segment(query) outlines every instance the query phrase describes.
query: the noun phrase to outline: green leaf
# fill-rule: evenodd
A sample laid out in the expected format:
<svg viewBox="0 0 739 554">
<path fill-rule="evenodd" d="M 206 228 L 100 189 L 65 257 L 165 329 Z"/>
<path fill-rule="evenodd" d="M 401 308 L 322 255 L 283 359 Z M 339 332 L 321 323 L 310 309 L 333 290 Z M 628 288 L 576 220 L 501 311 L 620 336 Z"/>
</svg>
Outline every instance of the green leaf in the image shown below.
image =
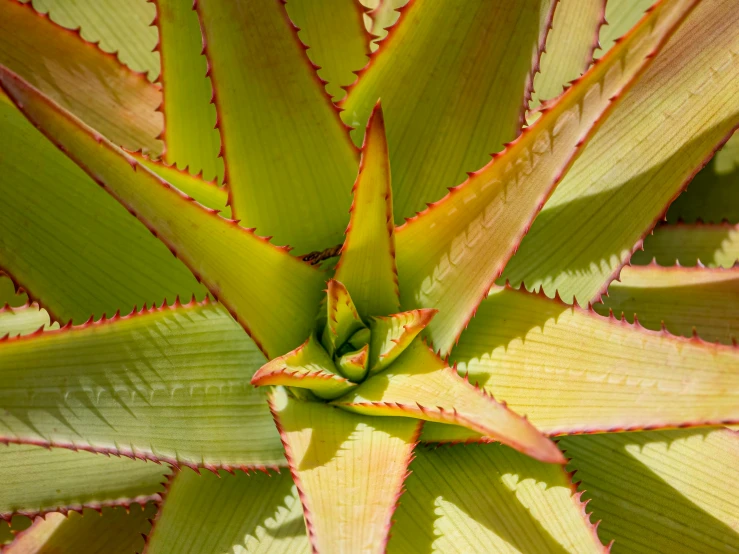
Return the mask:
<svg viewBox="0 0 739 554">
<path fill-rule="evenodd" d="M 739 226 L 727 223 L 717 224 L 705 224 L 699 223 L 689 224 L 680 223 L 657 226 L 652 235 L 647 236 L 644 241 L 644 251 L 635 252 L 629 263 L 647 266 L 654 258 L 659 265 L 666 266 L 677 264 L 684 266 L 693 266 L 703 264 L 709 267 L 718 267 L 731 268 L 739 259 Z"/>
<path fill-rule="evenodd" d="M 359 349 L 355 351 L 347 353 L 341 356 L 337 362 L 337 366 L 339 367 L 341 372 L 354 382 L 360 382 L 364 379 L 368 372 L 369 344 L 366 344 Z"/>
<path fill-rule="evenodd" d="M 433 552 L 488 552 L 523 553 L 545 552 L 561 554 L 569 553 L 604 552 L 604 547 L 598 540 L 595 529 L 585 512 L 585 508 L 573 494 L 569 478 L 560 466 L 543 464 L 501 445 L 471 445 L 433 449 L 417 448 L 416 459 L 411 465 L 411 474 L 406 483 L 407 490 L 397 509 L 388 553 L 429 554 Z"/>
<path fill-rule="evenodd" d="M 731 269 L 713 269 L 697 267 L 688 268 L 652 266 L 624 267 L 620 275 L 620 282 L 613 282 L 608 289 L 608 296 L 603 298 L 603 303 L 594 305 L 595 311 L 606 316 L 610 310 L 618 316 L 622 314 L 631 323 L 638 317 L 638 322 L 648 329 L 659 330 L 663 326 L 672 334 L 691 337 L 695 329 L 698 336 L 707 341 L 731 344 L 734 339 L 739 338 L 739 266 Z"/>
<path fill-rule="evenodd" d="M 263 395 L 249 384 L 252 373 L 265 361 L 258 349 L 221 306 L 207 303 L 154 309 L 128 316 L 34 336 L 0 342 L 0 365 L 3 369 L 3 379 L 0 383 L 0 440 L 84 449 L 199 467 L 233 467 L 283 464 L 282 450 Z"/>
<path fill-rule="evenodd" d="M 549 0 L 525 0 L 513 3 L 491 3 L 486 0 L 410 2 L 388 40 L 384 42 L 341 104 L 343 121 L 354 127 L 353 137 L 356 144 L 361 144 L 368 118 L 377 100 L 381 97 L 387 123 L 387 137 L 394 183 L 394 215 L 397 222 L 423 208 L 426 202 L 440 198 L 448 187 L 460 183 L 467 171 L 475 170 L 489 160 L 489 154 L 499 150 L 518 134 L 523 116 L 524 93 L 531 80 L 534 65 L 538 58 L 538 47 L 544 39 L 552 4 Z"/>
<path fill-rule="evenodd" d="M 654 54 L 694 4 L 694 0 L 674 0 L 661 3 L 632 33 L 561 96 L 540 118 L 488 164 L 438 202 L 396 230 L 397 260 L 402 305 L 406 308 L 435 307 L 440 312 L 425 330 L 433 346 L 444 355 L 448 353 L 494 281 L 500 275 L 539 211 L 596 128 L 601 124 L 625 89 L 637 78 Z"/>
<path fill-rule="evenodd" d="M 369 45 L 372 52 L 377 50 L 381 41 L 387 36 L 389 28 L 396 24 L 400 16 L 399 12 L 402 7 L 408 4 L 409 0 L 359 0 L 363 5 L 371 11 L 366 12 L 365 23 L 372 36 L 377 38 Z"/>
<path fill-rule="evenodd" d="M 352 337 L 359 330 L 366 328 L 345 286 L 335 279 L 329 279 L 327 287 L 327 325 L 322 338 L 323 345 L 332 357 L 336 350 Z"/>
<path fill-rule="evenodd" d="M 238 472 L 231 474 L 221 471 L 217 474 L 205 472 L 200 476 L 187 469 L 178 473 L 171 483 L 149 538 L 147 554 L 171 553 L 190 554 L 233 552 L 268 553 L 277 552 L 298 554 L 311 552 L 302 515 L 302 507 L 289 472 L 274 474 L 257 473 L 249 474 Z"/>
<path fill-rule="evenodd" d="M 0 307 L 0 338 L 7 334 L 11 336 L 21 335 L 25 335 L 36 331 L 43 327 L 54 329 L 59 327 L 58 323 L 51 323 L 48 312 L 34 303 L 15 308 L 8 306 Z"/>
<path fill-rule="evenodd" d="M 55 24 L 45 17 L 39 16 L 31 6 L 14 1 L 5 1 L 0 8 L 0 66 L 6 66 L 40 89 L 64 107 L 107 136 L 116 143 L 131 149 L 143 148 L 154 153 L 162 152 L 162 143 L 155 138 L 162 131 L 162 118 L 156 111 L 161 102 L 161 91 L 142 75 L 133 72 L 124 66 L 112 55 L 105 53 L 81 39 L 78 35 Z"/>
<path fill-rule="evenodd" d="M 644 237 L 664 215 L 668 205 L 739 123 L 739 97 L 733 84 L 739 80 L 739 22 L 739 14 L 733 0 L 704 0 L 690 13 L 637 83 L 628 92 L 599 129 L 544 207 L 502 275 L 516 286 L 523 281 L 528 290 L 544 290 L 551 297 L 556 289 L 569 304 L 575 299 L 582 305 L 598 299 Z M 673 7 L 686 9 L 696 3 L 662 2 L 646 16 L 646 21 L 659 16 L 659 11 Z M 630 41 L 627 37 L 601 59 L 601 63 Z"/>
<path fill-rule="evenodd" d="M 165 159 L 181 168 L 187 167 L 190 173 L 201 173 L 207 181 L 216 178 L 219 182 L 223 180 L 224 169 L 223 160 L 219 158 L 220 146 L 220 136 L 214 127 L 217 119 L 215 106 L 211 104 L 212 84 L 207 74 L 207 61 L 202 54 L 203 44 L 197 13 L 192 9 L 192 3 L 179 0 L 155 0 L 159 41 L 158 47 L 162 60 L 162 72 L 160 80 L 164 86 L 162 111 L 165 119 L 164 137 L 166 142 Z"/>
<path fill-rule="evenodd" d="M 53 511 L 81 510 L 85 507 L 94 508 L 117 505 L 125 506 L 159 499 L 159 494 L 164 490 L 162 485 L 170 471 L 169 467 L 121 457 L 112 457 L 82 451 L 78 452 L 56 448 L 48 449 L 32 445 L 9 444 L 0 446 L 0 480 L 3 484 L 3 494 L 0 498 L 0 519 L 8 519 L 13 514 L 21 514 L 31 517 Z"/>
<path fill-rule="evenodd" d="M 533 91 L 529 107 L 532 111 L 543 103 L 560 95 L 567 84 L 581 76 L 592 64 L 594 51 L 597 46 L 599 30 L 605 21 L 606 0 L 592 0 L 587 2 L 559 2 L 556 6 L 553 19 L 546 40 L 546 47 L 539 60 L 539 71 L 535 76 L 533 82 Z M 532 116 L 537 114 L 529 114 L 527 118 L 532 122 Z"/>
<path fill-rule="evenodd" d="M 28 304 L 29 300 L 27 295 L 23 290 L 16 291 L 15 285 L 10 277 L 9 277 L 0 270 L 0 305 L 5 306 L 6 304 L 11 307 L 20 307 Z M 0 101 L 0 107 L 3 105 Z"/>
<path fill-rule="evenodd" d="M 547 434 L 558 434 L 713 424 L 739 420 L 739 348 L 708 343 L 648 330 L 534 294 L 507 288 L 495 288 L 483 303 L 452 356 L 460 372 L 518 412 L 527 414 L 533 424 Z M 466 440 L 471 436 L 439 437 L 450 430 L 428 425 L 423 440 Z"/>
<path fill-rule="evenodd" d="M 121 62 L 136 71 L 148 73 L 149 79 L 154 80 L 159 74 L 160 68 L 159 57 L 152 51 L 157 41 L 156 29 L 151 26 L 156 11 L 148 0 L 128 0 L 124 2 L 117 0 L 33 0 L 33 7 L 38 11 L 49 15 L 52 21 L 70 30 L 78 30 L 81 37 L 88 42 L 95 43 L 104 51 L 115 54 Z M 26 3 L 30 0 L 19 0 Z"/>
<path fill-rule="evenodd" d="M 639 20 L 655 2 L 655 0 L 619 0 L 606 3 L 606 7 L 605 18 L 607 23 L 601 27 L 599 37 L 600 47 L 596 52 L 596 58 L 599 58 L 613 47 L 617 40 L 627 33 Z"/>
<path fill-rule="evenodd" d="M 16 534 L 28 528 L 33 523 L 30 519 L 24 516 L 15 516 L 8 522 L 8 526 L 0 523 L 0 548 L 5 545 L 11 543 Z"/>
<path fill-rule="evenodd" d="M 332 403 L 342 409 L 369 416 L 396 416 L 412 418 L 464 427 L 493 437 L 499 441 L 541 461 L 552 463 L 564 463 L 564 459 L 556 446 L 537 431 L 526 419 L 519 416 L 459 376 L 418 339 L 386 370 L 371 377 L 356 388 Z"/>
<path fill-rule="evenodd" d="M 378 102 L 372 113 L 363 144 L 359 173 L 353 189 L 353 200 L 350 220 L 340 258 L 335 270 L 335 279 L 341 282 L 350 292 L 359 314 L 364 317 L 388 315 L 399 311 L 399 297 L 395 253 L 394 224 L 392 214 L 392 196 L 389 161 L 382 110 Z"/>
<path fill-rule="evenodd" d="M 658 432 L 609 434 L 561 438 L 560 444 L 573 459 L 568 469 L 575 470 L 574 481 L 580 481 L 579 487 L 595 518 L 604 518 L 598 530 L 605 541 L 615 540 L 615 544 L 624 552 L 731 552 L 739 548 L 739 514 L 735 484 L 739 479 L 739 442 L 735 431 L 696 429 Z"/>
<path fill-rule="evenodd" d="M 277 402 L 273 398 L 271 405 L 281 435 L 292 474 L 302 502 L 307 529 L 314 551 L 319 552 L 384 552 L 387 542 L 391 521 L 420 429 L 420 423 L 406 418 L 377 418 L 355 415 L 325 404 L 295 401 Z"/>
<path fill-rule="evenodd" d="M 84 510 L 82 514 L 73 511 L 67 516 L 57 513 L 47 515 L 45 519 L 38 518 L 31 527 L 22 533 L 4 550 L 4 554 L 129 554 L 134 551 L 141 551 L 144 546 L 144 537 L 151 527 L 150 519 L 156 512 L 156 506 L 148 503 L 144 508 L 134 504 L 130 509 L 121 507 L 103 508 L 101 513 L 91 509 Z"/>
<path fill-rule="evenodd" d="M 371 375 L 380 372 L 391 364 L 411 343 L 415 338 L 428 324 L 438 311 L 426 309 L 399 313 L 384 317 L 380 316 L 372 318 L 370 325 L 371 330 L 369 370 Z"/>
<path fill-rule="evenodd" d="M 198 0 L 197 7 L 203 27 L 215 96 L 226 166 L 226 181 L 230 189 L 231 203 L 235 216 L 264 235 L 273 235 L 277 244 L 290 244 L 301 254 L 324 249 L 340 242 L 347 220 L 347 210 L 351 203 L 350 192 L 357 168 L 357 153 L 341 121 L 299 42 L 282 3 L 271 0 Z"/>
<path fill-rule="evenodd" d="M 278 385 L 289 386 L 309 389 L 321 398 L 328 399 L 337 398 L 356 385 L 337 373 L 333 361 L 313 334 L 301 346 L 286 354 L 270 361 L 259 369 L 251 379 L 251 384 L 255 386 Z"/>
<path fill-rule="evenodd" d="M 202 279 L 212 294 L 224 304 L 264 352 L 272 356 L 291 350 L 304 340 L 313 324 L 320 300 L 324 277 L 318 269 L 302 262 L 232 221 L 223 219 L 179 192 L 117 147 L 9 71 L 0 68 L 0 84 L 29 119 L 44 130 L 48 137 L 165 243 L 196 276 Z"/>
<path fill-rule="evenodd" d="M 289 0 L 285 5 L 290 18 L 300 30 L 299 35 L 301 41 L 309 47 L 308 56 L 318 68 L 317 74 L 326 82 L 326 89 L 335 102 L 339 100 L 346 94 L 342 87 L 352 84 L 356 79 L 355 71 L 362 69 L 367 63 L 369 54 L 369 45 L 372 38 L 365 27 L 364 18 L 364 10 L 358 0 L 324 0 L 320 2 L 314 2 L 310 0 Z"/>
<path fill-rule="evenodd" d="M 207 292 L 177 259 L 117 202 L 102 190 L 79 168 L 53 145 L 15 108 L 4 94 L 0 92 L 0 173 L 0 194 L 3 204 L 3 215 L 0 219 L 0 265 L 48 309 L 55 321 L 82 323 L 92 315 L 99 317 L 104 313 L 112 315 L 118 309 L 128 312 L 136 305 L 180 297 L 189 298 L 194 292 L 201 301 Z"/>
</svg>

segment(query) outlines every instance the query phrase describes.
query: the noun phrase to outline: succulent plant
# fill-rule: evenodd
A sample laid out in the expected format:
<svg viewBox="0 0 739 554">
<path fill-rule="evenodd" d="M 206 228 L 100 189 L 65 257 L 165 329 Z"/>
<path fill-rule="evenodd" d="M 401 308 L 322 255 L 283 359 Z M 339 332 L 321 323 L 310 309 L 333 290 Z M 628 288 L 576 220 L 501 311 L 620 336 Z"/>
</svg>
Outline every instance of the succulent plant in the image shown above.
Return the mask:
<svg viewBox="0 0 739 554">
<path fill-rule="evenodd" d="M 739 92 L 739 16 L 735 0 L 584 0 L 375 0 L 363 6 L 353 0 L 196 0 L 35 2 L 1 1 L 0 6 L 0 269 L 0 336 L 0 517 L 9 522 L 7 552 L 559 552 L 706 552 L 739 551 L 739 435 L 726 426 L 739 421 L 739 285 L 737 211 Z"/>
</svg>

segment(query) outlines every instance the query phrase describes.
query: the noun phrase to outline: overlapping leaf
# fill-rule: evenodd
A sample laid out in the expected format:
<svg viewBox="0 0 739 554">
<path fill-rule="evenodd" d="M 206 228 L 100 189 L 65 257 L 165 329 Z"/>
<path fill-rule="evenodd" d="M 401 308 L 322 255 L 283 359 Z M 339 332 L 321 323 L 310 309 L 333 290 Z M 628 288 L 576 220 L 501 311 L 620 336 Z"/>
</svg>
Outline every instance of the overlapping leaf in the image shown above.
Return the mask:
<svg viewBox="0 0 739 554">
<path fill-rule="evenodd" d="M 701 263 L 710 267 L 732 267 L 739 259 L 739 225 L 733 225 L 728 223 L 718 224 L 697 224 L 686 224 L 664 225 L 656 228 L 653 235 L 648 236 L 644 242 L 644 251 L 637 251 L 631 258 L 632 264 L 647 265 L 653 260 L 658 264 L 664 266 L 679 264 L 683 266 L 695 266 Z"/>
</svg>

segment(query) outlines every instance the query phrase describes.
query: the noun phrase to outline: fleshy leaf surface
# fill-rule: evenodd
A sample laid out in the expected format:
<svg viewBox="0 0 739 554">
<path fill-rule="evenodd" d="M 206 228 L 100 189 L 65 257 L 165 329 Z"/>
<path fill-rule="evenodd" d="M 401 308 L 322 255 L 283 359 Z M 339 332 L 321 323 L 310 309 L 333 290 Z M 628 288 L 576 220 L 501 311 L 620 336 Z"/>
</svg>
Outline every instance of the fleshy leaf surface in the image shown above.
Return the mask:
<svg viewBox="0 0 739 554">
<path fill-rule="evenodd" d="M 327 325 L 322 338 L 323 345 L 331 355 L 355 333 L 360 330 L 366 328 L 353 302 L 352 298 L 344 285 L 335 279 L 330 279 L 327 285 Z"/>
<path fill-rule="evenodd" d="M 695 330 L 698 336 L 707 341 L 731 344 L 733 339 L 739 338 L 739 266 L 729 269 L 715 269 L 696 267 L 665 267 L 652 265 L 624 267 L 621 273 L 619 282 L 613 282 L 608 289 L 608 296 L 603 299 L 603 303 L 594 305 L 595 311 L 606 316 L 610 309 L 617 317 L 622 315 L 632 324 L 636 316 L 639 323 L 649 329 L 658 330 L 664 325 L 669 333 L 690 337 Z"/>
<path fill-rule="evenodd" d="M 0 302 L 3 306 L 7 305 L 10 307 L 20 307 L 30 303 L 27 295 L 24 291 L 20 290 L 17 291 L 14 282 L 5 274 L 0 271 Z"/>
<path fill-rule="evenodd" d="M 437 350 L 447 355 L 495 279 L 500 275 L 539 211 L 596 128 L 605 118 L 625 89 L 639 76 L 666 39 L 692 8 L 696 0 L 668 0 L 657 5 L 624 40 L 617 45 L 568 90 L 531 126 L 488 164 L 438 202 L 396 230 L 397 258 L 402 306 L 406 308 L 434 307 L 440 311 L 425 332 Z"/>
<path fill-rule="evenodd" d="M 629 263 L 647 266 L 653 259 L 658 264 L 664 266 L 676 265 L 689 266 L 697 266 L 699 262 L 709 267 L 718 267 L 731 268 L 739 259 L 739 224 L 733 225 L 729 223 L 717 224 L 679 224 L 663 225 L 656 228 L 653 234 L 647 237 L 644 242 L 644 251 L 635 252 Z"/>
<path fill-rule="evenodd" d="M 596 52 L 596 57 L 600 57 L 614 46 L 620 38 L 628 32 L 644 15 L 647 10 L 654 4 L 654 0 L 620 0 L 616 1 L 606 2 L 606 7 L 605 18 L 607 23 L 601 27 L 599 35 L 600 48 Z"/>
<path fill-rule="evenodd" d="M 638 553 L 659 552 L 730 552 L 739 549 L 739 507 L 735 485 L 739 480 L 739 438 L 736 433 L 728 430 L 695 429 L 564 437 L 558 442 L 572 460 L 568 468 L 574 471 L 574 477 L 595 518 L 602 519 L 599 532 L 604 542 L 614 540 L 622 551 Z"/>
<path fill-rule="evenodd" d="M 545 290 L 550 297 L 557 291 L 568 304 L 575 299 L 583 306 L 597 300 L 646 235 L 663 216 L 668 206 L 739 123 L 739 89 L 734 85 L 739 79 L 739 13 L 733 0 L 706 0 L 699 3 L 673 35 L 638 82 L 631 88 L 599 129 L 546 204 L 503 274 L 514 285 L 524 282 L 528 290 Z M 646 17 L 650 19 L 658 15 L 660 10 L 679 7 L 680 3 L 660 2 Z M 601 59 L 601 63 L 627 43 L 627 38 L 617 44 Z"/>
<path fill-rule="evenodd" d="M 272 356 L 291 350 L 305 339 L 312 325 L 320 301 L 323 276 L 319 270 L 300 261 L 251 232 L 203 207 L 140 164 L 132 157 L 64 110 L 11 72 L 0 68 L 0 85 L 31 121 L 43 129 L 44 133 L 61 149 L 163 241 L 196 276 L 202 279 L 212 294 L 224 304 L 265 353 Z"/>
<path fill-rule="evenodd" d="M 382 109 L 378 103 L 372 113 L 363 144 L 359 173 L 353 189 L 353 200 L 350 220 L 340 258 L 335 270 L 335 279 L 341 282 L 350 292 L 359 314 L 364 317 L 389 315 L 399 310 L 399 297 L 395 253 L 394 223 L 392 213 L 392 195 L 389 160 Z"/>
<path fill-rule="evenodd" d="M 340 368 L 341 372 L 354 382 L 359 382 L 363 380 L 367 374 L 368 370 L 369 352 L 369 344 L 365 344 L 363 347 L 355 351 L 347 353 L 341 356 L 337 362 L 338 367 Z"/>
<path fill-rule="evenodd" d="M 265 362 L 262 354 L 221 306 L 207 303 L 162 308 L 121 318 L 0 342 L 0 365 L 3 369 L 3 379 L 0 383 L 0 440 L 107 452 L 183 465 L 233 467 L 275 465 L 283 462 L 279 439 L 262 394 L 248 383 L 253 371 Z"/>
<path fill-rule="evenodd" d="M 7 335 L 11 336 L 24 335 L 35 332 L 41 328 L 59 328 L 59 323 L 50 323 L 50 318 L 48 312 L 34 303 L 15 308 L 8 306 L 0 307 L 0 337 Z"/>
<path fill-rule="evenodd" d="M 156 111 L 161 102 L 161 91 L 141 74 L 136 74 L 124 66 L 112 54 L 107 54 L 82 40 L 75 32 L 63 28 L 35 11 L 31 5 L 10 0 L 0 3 L 0 66 L 8 67 L 90 125 L 98 129 L 116 143 L 131 149 L 143 148 L 155 154 L 162 151 L 162 142 L 156 139 L 162 128 L 161 114 Z"/>
<path fill-rule="evenodd" d="M 289 473 L 285 471 L 278 474 L 253 473 L 249 474 L 238 472 L 231 474 L 221 471 L 216 475 L 205 471 L 200 476 L 189 470 L 183 470 L 176 475 L 171 483 L 149 538 L 146 554 L 167 554 L 174 552 L 181 554 L 198 554 L 212 552 L 226 552 L 262 554 L 275 553 L 308 554 L 311 550 L 305 531 L 301 504 Z"/>
<path fill-rule="evenodd" d="M 272 399 L 270 403 L 285 447 L 285 453 L 303 505 L 304 518 L 313 549 L 317 552 L 383 552 L 386 546 L 392 518 L 420 430 L 421 423 L 407 418 L 378 418 L 356 415 L 326 404 L 291 400 L 280 403 Z"/>
<path fill-rule="evenodd" d="M 384 317 L 372 317 L 370 324 L 371 333 L 369 369 L 371 374 L 378 373 L 388 366 L 410 345 L 413 340 L 428 324 L 437 312 L 433 310 L 425 309 L 399 313 Z"/>
<path fill-rule="evenodd" d="M 405 6 L 400 19 L 341 104 L 343 121 L 354 127 L 353 136 L 356 145 L 361 143 L 367 121 L 375 103 L 381 97 L 387 123 L 387 137 L 394 183 L 394 212 L 396 223 L 423 208 L 426 202 L 439 199 L 448 187 L 461 183 L 466 171 L 476 170 L 487 161 L 490 153 L 500 150 L 506 142 L 515 139 L 522 122 L 525 91 L 530 82 L 539 47 L 543 42 L 553 4 L 548 0 L 525 0 L 513 3 L 492 3 L 486 0 L 452 0 L 441 2 L 415 1 Z"/>
<path fill-rule="evenodd" d="M 553 463 L 564 463 L 564 459 L 554 444 L 542 435 L 524 418 L 516 414 L 459 376 L 418 339 L 386 370 L 371 377 L 355 389 L 332 403 L 346 410 L 367 415 L 412 417 L 428 421 L 465 427 L 479 433 L 493 436 L 499 441 L 541 461 Z"/>
<path fill-rule="evenodd" d="M 339 244 L 348 219 L 347 210 L 351 202 L 350 191 L 357 167 L 357 153 L 340 119 L 308 59 L 282 3 L 271 0 L 198 0 L 197 7 L 201 20 L 214 89 L 231 203 L 235 216 L 261 234 L 274 236 L 277 243 L 292 245 L 300 255 Z"/>
<path fill-rule="evenodd" d="M 164 489 L 162 484 L 171 470 L 166 466 L 134 460 L 123 457 L 113 457 L 81 451 L 77 452 L 56 448 L 49 449 L 33 445 L 6 444 L 0 446 L 0 480 L 3 484 L 3 493 L 0 499 L 0 519 L 7 519 L 13 514 L 22 514 L 32 517 L 52 511 L 80 510 L 84 507 L 94 508 L 119 504 L 128 505 L 134 502 L 142 503 L 157 498 Z"/>
<path fill-rule="evenodd" d="M 713 344 L 645 329 L 535 294 L 508 288 L 495 288 L 484 302 L 453 354 L 459 371 L 520 413 L 525 413 L 537 428 L 548 434 L 583 433 L 600 431 L 718 424 L 739 419 L 739 347 Z M 424 440 L 464 440 L 470 436 L 449 437 L 450 429 L 429 425 L 424 431 Z"/>
<path fill-rule="evenodd" d="M 504 446 L 498 445 L 462 445 L 431 450 L 419 447 L 411 467 L 411 474 L 406 482 L 407 490 L 395 515 L 396 520 L 388 550 L 389 554 L 428 554 L 432 552 L 460 552 L 531 553 L 535 552 L 572 553 L 604 552 L 606 548 L 599 542 L 595 529 L 585 512 L 585 508 L 573 494 L 570 482 L 562 467 L 538 462 Z"/>
<path fill-rule="evenodd" d="M 212 85 L 207 74 L 207 61 L 202 54 L 203 45 L 198 17 L 191 3 L 178 0 L 155 0 L 159 38 L 158 48 L 162 61 L 162 70 L 160 80 L 163 84 L 164 137 L 166 144 L 165 159 L 180 168 L 188 168 L 189 173 L 201 173 L 206 180 L 223 179 L 223 161 L 219 156 L 221 142 L 218 132 L 214 127 L 217 119 L 215 106 L 211 103 Z"/>
<path fill-rule="evenodd" d="M 323 348 L 314 334 L 307 341 L 297 348 L 289 353 L 271 360 L 257 371 L 251 379 L 251 383 L 255 386 L 278 385 L 299 387 L 309 389 L 318 396 L 325 399 L 331 399 L 339 397 L 355 385 L 337 372 L 332 359 Z"/>
</svg>

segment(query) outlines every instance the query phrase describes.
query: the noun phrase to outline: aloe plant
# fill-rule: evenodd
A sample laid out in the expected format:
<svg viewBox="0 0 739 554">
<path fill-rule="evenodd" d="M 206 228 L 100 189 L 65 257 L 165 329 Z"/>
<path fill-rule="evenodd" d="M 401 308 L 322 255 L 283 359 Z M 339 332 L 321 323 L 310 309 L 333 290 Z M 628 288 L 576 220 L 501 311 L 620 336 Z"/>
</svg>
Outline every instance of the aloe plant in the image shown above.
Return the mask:
<svg viewBox="0 0 739 554">
<path fill-rule="evenodd" d="M 736 209 L 737 139 L 733 139 L 708 163 L 739 126 L 739 16 L 735 0 L 591 1 L 381 0 L 362 6 L 352 0 L 196 0 L 36 2 L 0 1 L 0 199 L 0 299 L 0 424 L 0 517 L 11 523 L 6 552 L 590 552 L 597 551 L 728 552 L 739 550 L 739 436 L 726 426 L 739 421 L 739 351 L 733 338 L 739 321 Z M 697 183 L 666 211 L 698 172 Z"/>
</svg>

